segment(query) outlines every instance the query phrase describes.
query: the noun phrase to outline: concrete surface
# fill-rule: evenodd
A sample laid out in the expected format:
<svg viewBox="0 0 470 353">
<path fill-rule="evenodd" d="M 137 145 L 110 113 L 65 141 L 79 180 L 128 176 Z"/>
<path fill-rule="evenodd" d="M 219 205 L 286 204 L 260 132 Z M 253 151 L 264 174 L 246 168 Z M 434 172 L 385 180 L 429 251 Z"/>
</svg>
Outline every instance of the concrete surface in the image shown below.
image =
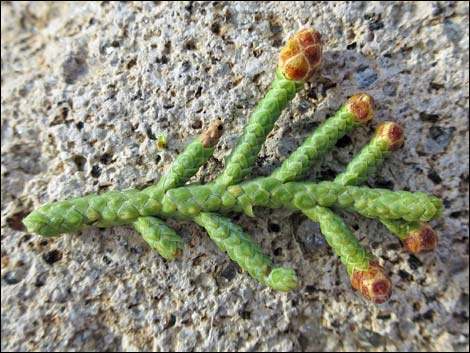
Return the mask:
<svg viewBox="0 0 470 353">
<path fill-rule="evenodd" d="M 468 2 L 308 3 L 144 2 L 55 3 L 2 1 L 1 80 L 2 197 L 1 210 L 1 346 L 2 350 L 201 350 L 279 351 L 308 350 L 415 351 L 419 350 L 468 351 L 469 347 L 468 126 Z M 295 268 L 304 282 L 299 290 L 288 294 L 276 293 L 257 284 L 214 246 L 203 231 L 189 222 L 172 222 L 187 243 L 182 259 L 168 263 L 152 251 L 131 228 L 93 229 L 48 240 L 25 232 L 19 223 L 25 214 L 42 203 L 97 191 L 142 187 L 155 182 L 179 151 L 212 120 L 220 116 L 227 130 L 215 154 L 193 181 L 208 182 L 216 176 L 257 101 L 263 96 L 273 77 L 278 52 L 287 38 L 298 30 L 313 25 L 324 35 L 325 53 L 321 71 L 283 114 L 260 155 L 254 174 L 263 176 L 273 170 L 310 132 L 352 94 L 361 90 L 373 95 L 378 103 L 376 121 L 341 140 L 338 146 L 312 174 L 312 178 L 330 180 L 371 136 L 378 122 L 392 119 L 406 128 L 406 147 L 393 155 L 368 185 L 432 193 L 445 200 L 445 216 L 433 224 L 440 235 L 439 247 L 434 253 L 412 256 L 379 223 L 352 215 L 344 215 L 356 234 L 388 270 L 396 287 L 389 303 L 379 306 L 365 302 L 350 286 L 345 269 L 324 242 L 317 226 L 299 214 L 259 209 L 255 220 L 242 216 L 233 218 L 258 240 L 277 263 Z M 168 137 L 168 150 L 158 152 L 155 138 L 161 133 Z"/>
</svg>

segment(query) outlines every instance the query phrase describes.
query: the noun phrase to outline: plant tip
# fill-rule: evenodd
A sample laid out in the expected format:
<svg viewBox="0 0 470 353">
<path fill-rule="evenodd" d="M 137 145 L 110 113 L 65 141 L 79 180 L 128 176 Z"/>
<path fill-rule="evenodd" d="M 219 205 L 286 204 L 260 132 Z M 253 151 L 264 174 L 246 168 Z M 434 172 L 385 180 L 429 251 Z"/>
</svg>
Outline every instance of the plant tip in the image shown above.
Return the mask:
<svg viewBox="0 0 470 353">
<path fill-rule="evenodd" d="M 286 78 L 299 81 L 307 81 L 317 70 L 321 63 L 322 55 L 322 43 L 320 33 L 314 29 L 305 29 L 300 31 L 290 38 L 288 42 L 281 52 L 279 59 L 279 67 Z"/>
</svg>

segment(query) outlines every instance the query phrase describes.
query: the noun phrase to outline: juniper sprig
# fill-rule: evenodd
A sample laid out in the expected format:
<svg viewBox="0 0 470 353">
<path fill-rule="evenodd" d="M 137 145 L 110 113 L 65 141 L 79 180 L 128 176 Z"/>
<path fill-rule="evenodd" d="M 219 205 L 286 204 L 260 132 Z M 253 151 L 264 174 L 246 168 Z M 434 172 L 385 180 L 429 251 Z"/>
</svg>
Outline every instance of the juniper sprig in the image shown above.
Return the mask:
<svg viewBox="0 0 470 353">
<path fill-rule="evenodd" d="M 364 94 L 353 95 L 335 115 L 323 124 L 270 176 L 248 180 L 243 180 L 249 175 L 262 145 L 288 103 L 318 69 L 321 63 L 322 43 L 320 34 L 311 28 L 299 32 L 291 38 L 281 52 L 275 77 L 270 90 L 254 110 L 242 135 L 226 161 L 224 170 L 213 182 L 206 184 L 186 184 L 189 180 L 210 157 L 223 131 L 221 120 L 215 121 L 178 156 L 158 183 L 143 190 L 110 191 L 46 204 L 31 212 L 23 221 L 28 231 L 49 237 L 81 230 L 91 226 L 106 227 L 129 224 L 133 226 L 150 246 L 158 251 L 162 257 L 172 260 L 182 252 L 183 240 L 164 222 L 167 218 L 192 220 L 205 229 L 216 245 L 259 282 L 276 290 L 288 291 L 298 287 L 298 279 L 294 270 L 276 266 L 257 244 L 237 225 L 219 213 L 242 212 L 254 218 L 253 207 L 286 208 L 303 213 L 318 223 L 328 242 L 340 257 L 351 277 L 351 284 L 372 302 L 381 303 L 390 297 L 391 283 L 385 272 L 355 238 L 349 228 L 333 209 L 340 209 L 378 219 L 402 238 L 410 250 L 417 251 L 430 246 L 423 243 L 421 234 L 430 232 L 425 223 L 440 216 L 443 209 L 442 202 L 435 197 L 418 192 L 394 191 L 356 186 L 368 177 L 396 145 L 378 137 L 393 135 L 393 129 L 381 128 L 373 143 L 363 151 L 333 183 L 325 181 L 317 183 L 303 181 L 310 169 L 344 135 L 350 132 L 354 127 L 371 119 L 373 114 L 372 98 Z"/>
<path fill-rule="evenodd" d="M 335 178 L 335 182 L 345 185 L 359 185 L 363 183 L 383 164 L 385 159 L 394 151 L 398 150 L 404 144 L 404 131 L 397 123 L 389 122 L 384 122 L 378 126 L 374 137 L 354 158 L 347 166 L 346 170 Z M 400 220 L 390 220 L 385 218 L 380 220 L 386 227 L 402 241 L 406 249 L 414 253 L 433 250 L 437 245 L 437 235 L 430 225 L 424 222 Z"/>
</svg>

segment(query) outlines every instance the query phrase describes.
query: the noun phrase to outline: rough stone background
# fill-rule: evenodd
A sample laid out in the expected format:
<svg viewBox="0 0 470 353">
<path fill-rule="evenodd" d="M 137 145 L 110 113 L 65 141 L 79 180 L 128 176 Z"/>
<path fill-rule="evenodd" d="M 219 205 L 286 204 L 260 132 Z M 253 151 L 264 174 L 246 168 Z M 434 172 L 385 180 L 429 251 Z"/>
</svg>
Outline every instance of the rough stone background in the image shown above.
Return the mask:
<svg viewBox="0 0 470 353">
<path fill-rule="evenodd" d="M 449 350 L 469 351 L 468 140 L 469 136 L 468 93 L 468 2 L 325 3 L 187 2 L 14 3 L 1 2 L 1 138 L 2 142 L 1 265 L 1 350 L 274 350 L 363 350 L 384 351 Z M 377 256 L 389 272 L 395 285 L 392 300 L 381 306 L 370 305 L 351 289 L 346 271 L 322 239 L 318 227 L 298 214 L 262 209 L 256 210 L 258 218 L 234 217 L 273 257 L 275 262 L 295 268 L 303 280 L 300 290 L 287 294 L 277 293 L 256 283 L 214 246 L 203 231 L 191 223 L 172 223 L 188 244 L 180 261 L 165 262 L 129 227 L 95 230 L 48 239 L 24 232 L 19 221 L 32 209 L 45 202 L 98 191 L 146 186 L 158 179 L 175 155 L 210 121 L 220 116 L 227 130 L 214 156 L 193 180 L 207 182 L 216 176 L 257 101 L 263 96 L 272 80 L 279 50 L 292 33 L 312 25 L 321 31 L 326 45 L 322 71 L 298 95 L 280 119 L 260 155 L 254 175 L 268 174 L 318 125 L 350 95 L 360 90 L 374 95 L 378 104 L 375 122 L 342 139 L 336 148 L 312 174 L 312 178 L 331 179 L 371 136 L 378 122 L 389 119 L 400 122 L 406 129 L 406 147 L 393 155 L 376 177 L 371 178 L 368 185 L 422 191 L 442 197 L 446 206 L 445 216 L 433 224 L 440 234 L 440 247 L 433 253 L 416 256 L 406 253 L 395 238 L 377 222 L 350 215 L 345 216 L 364 245 Z M 155 138 L 161 133 L 169 138 L 168 150 L 158 152 Z"/>
</svg>

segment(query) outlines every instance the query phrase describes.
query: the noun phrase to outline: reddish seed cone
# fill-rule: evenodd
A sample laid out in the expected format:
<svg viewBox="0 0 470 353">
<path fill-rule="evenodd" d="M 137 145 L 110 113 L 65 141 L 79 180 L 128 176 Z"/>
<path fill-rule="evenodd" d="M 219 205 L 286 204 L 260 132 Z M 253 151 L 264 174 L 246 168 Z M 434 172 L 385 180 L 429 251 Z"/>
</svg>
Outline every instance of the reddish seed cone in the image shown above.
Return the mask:
<svg viewBox="0 0 470 353">
<path fill-rule="evenodd" d="M 404 245 L 406 249 L 413 253 L 418 253 L 426 251 L 430 251 L 436 248 L 438 240 L 437 235 L 431 227 L 427 223 L 422 223 L 421 228 L 411 231 L 407 237 L 403 241 Z"/>
<path fill-rule="evenodd" d="M 355 116 L 355 120 L 360 123 L 364 123 L 371 120 L 374 115 L 374 101 L 372 97 L 368 95 L 363 93 L 359 93 L 349 98 L 346 104 L 346 109 L 350 112 Z"/>
<path fill-rule="evenodd" d="M 307 81 L 317 70 L 320 65 L 322 56 L 322 43 L 320 33 L 313 29 L 306 29 L 299 32 L 292 37 L 281 51 L 279 61 L 279 66 L 285 77 L 292 80 Z"/>
<path fill-rule="evenodd" d="M 369 260 L 369 268 L 366 270 L 354 270 L 351 276 L 351 285 L 357 290 L 367 299 L 377 304 L 383 303 L 390 298 L 392 290 L 392 282 L 385 272 L 385 270 L 374 260 Z"/>
<path fill-rule="evenodd" d="M 380 124 L 377 128 L 375 136 L 376 139 L 382 139 L 388 142 L 390 152 L 391 151 L 395 151 L 403 145 L 404 141 L 404 133 L 403 129 L 399 124 L 392 122 L 385 122 Z"/>
</svg>

